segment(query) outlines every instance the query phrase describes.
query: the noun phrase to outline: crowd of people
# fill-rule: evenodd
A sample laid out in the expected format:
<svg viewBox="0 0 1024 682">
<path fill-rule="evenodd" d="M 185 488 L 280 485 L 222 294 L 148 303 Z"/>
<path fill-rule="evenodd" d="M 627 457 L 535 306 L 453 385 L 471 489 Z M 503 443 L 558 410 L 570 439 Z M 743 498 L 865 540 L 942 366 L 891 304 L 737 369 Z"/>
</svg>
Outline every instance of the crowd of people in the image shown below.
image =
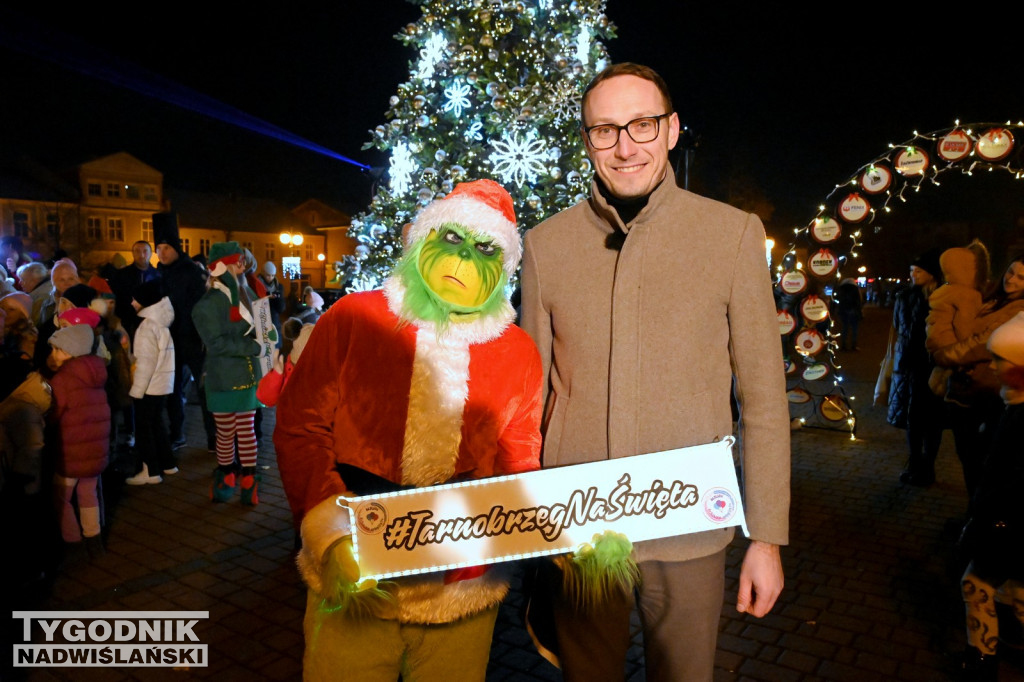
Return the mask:
<svg viewBox="0 0 1024 682">
<path fill-rule="evenodd" d="M 1024 403 L 1024 253 L 1011 256 L 1006 268 L 992 277 L 990 253 L 983 243 L 975 239 L 965 246 L 926 252 L 914 260 L 909 270 L 913 285 L 897 295 L 893 311 L 892 364 L 887 418 L 890 424 L 906 430 L 909 449 L 907 464 L 899 479 L 903 484 L 928 488 L 935 482 L 935 462 L 945 429 L 951 430 L 969 501 L 959 547 L 966 568 L 961 583 L 966 615 L 967 647 L 964 664 L 965 680 L 996 680 L 998 665 L 999 620 L 996 603 L 1007 603 L 1024 623 L 1024 613 L 1019 606 L 1024 596 L 1024 556 L 1022 552 L 1024 509 L 1016 493 L 1024 483 L 1024 456 L 1021 408 Z"/>
<path fill-rule="evenodd" d="M 144 240 L 132 244 L 132 261 L 120 268 L 110 265 L 86 273 L 75 260 L 61 253 L 46 262 L 29 257 L 17 237 L 4 237 L 0 246 L 0 502 L 8 517 L 27 519 L 23 524 L 5 524 L 6 546 L 25 560 L 14 565 L 23 583 L 39 580 L 55 569 L 64 555 L 78 547 L 83 557 L 103 553 L 104 479 L 133 486 L 155 485 L 178 472 L 177 453 L 185 444 L 185 402 L 189 389 L 198 394 L 213 472 L 209 495 L 213 502 L 227 502 L 237 494 L 246 506 L 259 504 L 257 464 L 260 408 L 255 392 L 261 379 L 273 384 L 288 368 L 278 357 L 283 329 L 286 355 L 296 354 L 323 307 L 323 299 L 309 288 L 301 304 L 288 311 L 272 261 L 259 266 L 251 253 L 234 242 L 213 244 L 205 263 L 183 252 L 175 213 L 154 215 L 154 247 Z M 271 324 L 256 324 L 252 310 L 266 305 Z"/>
</svg>

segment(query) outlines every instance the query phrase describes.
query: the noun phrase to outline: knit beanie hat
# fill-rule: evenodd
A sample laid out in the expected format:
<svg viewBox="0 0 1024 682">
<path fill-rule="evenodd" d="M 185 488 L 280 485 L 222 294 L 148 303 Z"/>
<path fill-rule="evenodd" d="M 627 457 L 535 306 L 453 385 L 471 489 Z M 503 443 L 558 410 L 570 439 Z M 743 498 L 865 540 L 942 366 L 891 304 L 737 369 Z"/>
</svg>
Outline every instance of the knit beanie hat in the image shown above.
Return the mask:
<svg viewBox="0 0 1024 682">
<path fill-rule="evenodd" d="M 942 281 L 942 270 L 939 260 L 942 250 L 935 247 L 919 256 L 910 264 L 924 270 L 934 277 L 938 281 Z"/>
<path fill-rule="evenodd" d="M 100 314 L 92 308 L 72 308 L 61 313 L 58 317 L 59 320 L 66 322 L 71 325 L 86 325 L 92 329 L 97 327 L 101 319 Z"/>
<path fill-rule="evenodd" d="M 491 237 L 502 250 L 503 268 L 510 280 L 519 266 L 522 253 L 521 239 L 517 229 L 513 200 L 507 191 L 496 182 L 487 178 L 458 184 L 444 199 L 431 202 L 417 215 L 406 236 L 408 246 L 426 237 L 430 231 L 448 223 L 457 223 L 479 234 Z"/>
<path fill-rule="evenodd" d="M 308 305 L 312 308 L 318 311 L 322 311 L 324 303 L 324 298 L 314 290 L 310 290 L 307 294 L 308 301 Z"/>
<path fill-rule="evenodd" d="M 97 298 L 97 290 L 90 286 L 85 284 L 76 284 L 66 290 L 63 295 L 63 298 L 67 299 L 76 307 L 83 308 L 87 308 L 93 299 Z"/>
<path fill-rule="evenodd" d="M 276 276 L 277 270 L 276 265 L 271 261 L 266 261 L 262 268 L 263 273 L 268 277 L 272 278 Z"/>
<path fill-rule="evenodd" d="M 1003 358 L 1015 365 L 1024 366 L 1024 312 L 1018 312 L 1015 316 L 992 332 L 987 343 L 987 347 L 990 352 Z"/>
<path fill-rule="evenodd" d="M 92 348 L 94 341 L 94 333 L 87 324 L 76 324 L 71 326 L 59 329 L 49 337 L 48 342 L 52 347 L 61 349 L 73 357 L 77 357 L 87 355 L 92 352 Z"/>
<path fill-rule="evenodd" d="M 132 298 L 144 308 L 148 307 L 160 301 L 163 297 L 162 287 L 159 280 L 149 280 L 138 287 L 133 294 Z"/>
</svg>

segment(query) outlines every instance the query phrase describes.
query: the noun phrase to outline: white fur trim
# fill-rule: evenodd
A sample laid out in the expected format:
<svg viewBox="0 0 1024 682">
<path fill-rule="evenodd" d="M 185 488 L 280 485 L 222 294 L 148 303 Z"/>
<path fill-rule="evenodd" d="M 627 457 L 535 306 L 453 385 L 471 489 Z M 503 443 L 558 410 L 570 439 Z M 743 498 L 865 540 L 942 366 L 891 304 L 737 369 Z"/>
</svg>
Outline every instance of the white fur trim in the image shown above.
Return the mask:
<svg viewBox="0 0 1024 682">
<path fill-rule="evenodd" d="M 486 343 L 500 337 L 515 318 L 515 310 L 506 299 L 499 310 L 492 315 L 477 317 L 467 322 L 454 322 L 448 325 L 444 331 L 439 334 L 434 323 L 408 317 L 403 311 L 403 303 L 405 291 L 404 285 L 397 276 L 391 276 L 384 283 L 382 288 L 388 303 L 389 310 L 402 320 L 422 330 L 426 330 L 438 337 L 440 342 L 456 346 L 471 345 Z"/>
<path fill-rule="evenodd" d="M 398 599 L 398 618 L 401 622 L 416 623 L 447 623 L 477 613 L 500 603 L 508 593 L 509 584 L 505 566 L 492 566 L 482 576 L 469 580 L 456 581 L 447 585 L 443 583 L 445 573 L 435 573 L 398 580 L 395 593 Z"/>
<path fill-rule="evenodd" d="M 318 593 L 322 593 L 322 571 L 326 554 L 334 544 L 352 532 L 348 509 L 338 503 L 338 496 L 322 501 L 304 516 L 301 526 L 302 547 L 297 558 L 297 562 L 300 572 L 308 587 Z"/>
<path fill-rule="evenodd" d="M 431 330 L 417 329 L 416 343 L 402 457 L 402 484 L 420 487 L 443 483 L 453 476 L 462 436 L 463 411 L 468 394 L 469 366 L 469 346 L 441 343 Z"/>
<path fill-rule="evenodd" d="M 510 280 L 518 267 L 522 254 L 521 240 L 516 224 L 510 221 L 499 211 L 481 202 L 462 195 L 435 201 L 423 208 L 414 221 L 407 236 L 408 244 L 412 244 L 427 236 L 431 230 L 448 223 L 455 223 L 465 227 L 472 231 L 489 236 L 502 248 L 503 267 Z"/>
</svg>

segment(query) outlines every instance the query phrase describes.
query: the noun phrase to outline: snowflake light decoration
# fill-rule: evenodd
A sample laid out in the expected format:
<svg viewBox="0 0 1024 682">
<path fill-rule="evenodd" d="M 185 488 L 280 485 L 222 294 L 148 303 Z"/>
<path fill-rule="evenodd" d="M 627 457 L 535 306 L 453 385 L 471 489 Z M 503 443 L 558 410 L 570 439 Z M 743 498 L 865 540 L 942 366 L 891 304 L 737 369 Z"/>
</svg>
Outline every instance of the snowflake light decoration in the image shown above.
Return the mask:
<svg viewBox="0 0 1024 682">
<path fill-rule="evenodd" d="M 446 102 L 443 107 L 443 112 L 454 112 L 455 118 L 460 118 L 464 108 L 468 108 L 471 104 L 468 96 L 471 92 L 471 88 L 469 84 L 456 79 L 451 85 L 443 91 L 446 98 Z"/>
<path fill-rule="evenodd" d="M 561 123 L 567 121 L 578 121 L 580 116 L 580 94 L 574 84 L 569 79 L 561 79 L 554 87 L 550 88 L 546 98 L 551 116 L 556 123 Z"/>
<path fill-rule="evenodd" d="M 465 138 L 469 140 L 481 141 L 483 138 L 481 131 L 483 124 L 479 121 L 474 121 L 467 129 L 464 135 Z"/>
<path fill-rule="evenodd" d="M 495 150 L 489 156 L 494 172 L 506 183 L 514 181 L 519 188 L 526 182 L 535 183 L 539 175 L 546 172 L 545 162 L 545 141 L 536 139 L 538 131 L 530 130 L 522 138 L 517 131 L 511 134 L 503 133 L 501 140 L 491 140 L 490 144 Z"/>
<path fill-rule="evenodd" d="M 585 25 L 581 30 L 577 39 L 576 48 L 576 58 L 585 68 L 588 64 L 590 59 L 591 33 Z"/>
<path fill-rule="evenodd" d="M 390 162 L 390 189 L 395 196 L 399 196 L 409 191 L 411 175 L 416 170 L 416 162 L 406 142 L 400 142 L 394 146 Z"/>
<path fill-rule="evenodd" d="M 417 77 L 423 80 L 428 80 L 433 76 L 435 65 L 442 59 L 445 46 L 444 36 L 440 33 L 436 33 L 429 38 L 424 47 L 420 52 L 421 58 L 417 72 Z"/>
</svg>

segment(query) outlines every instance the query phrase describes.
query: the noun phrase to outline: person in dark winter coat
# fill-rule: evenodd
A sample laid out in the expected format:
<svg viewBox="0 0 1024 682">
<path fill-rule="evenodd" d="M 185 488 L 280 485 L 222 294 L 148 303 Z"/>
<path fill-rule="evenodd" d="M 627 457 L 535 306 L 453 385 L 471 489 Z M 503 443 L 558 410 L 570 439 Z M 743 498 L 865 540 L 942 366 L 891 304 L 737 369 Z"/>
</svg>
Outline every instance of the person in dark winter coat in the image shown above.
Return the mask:
<svg viewBox="0 0 1024 682">
<path fill-rule="evenodd" d="M 72 543 L 99 536 L 101 531 L 98 489 L 99 477 L 107 467 L 109 453 L 110 412 L 105 389 L 107 374 L 103 359 L 91 353 L 95 335 L 88 325 L 79 324 L 56 330 L 49 340 L 56 372 L 51 382 L 54 404 L 50 419 L 58 425 L 59 439 L 56 464 L 55 491 L 61 510 L 61 534 L 65 542 Z M 73 495 L 77 497 L 78 515 L 72 502 Z"/>
<path fill-rule="evenodd" d="M 944 418 L 944 401 L 930 390 L 927 382 L 935 365 L 925 346 L 925 323 L 929 310 L 928 297 L 939 284 L 940 270 L 937 250 L 932 250 L 918 258 L 911 264 L 910 275 L 913 285 L 898 294 L 894 305 L 893 322 L 895 337 L 893 352 L 893 370 L 888 405 L 887 421 L 892 425 L 906 430 L 909 449 L 908 463 L 899 478 L 901 483 L 927 487 L 935 481 L 934 464 L 941 442 Z"/>
<path fill-rule="evenodd" d="M 206 409 L 201 382 L 205 352 L 202 341 L 195 327 L 192 317 L 192 309 L 206 291 L 206 275 L 203 268 L 181 251 L 177 217 L 174 213 L 154 213 L 154 235 L 159 263 L 157 267 L 166 295 L 170 298 L 174 311 L 174 321 L 171 327 L 171 334 L 175 348 L 175 376 L 174 389 L 168 400 L 167 409 L 170 425 L 170 437 L 175 450 L 185 444 L 184 430 L 184 405 L 187 374 L 196 382 L 207 436 L 207 445 L 210 450 L 214 449 L 215 428 L 212 417 Z"/>
<path fill-rule="evenodd" d="M 1024 507 L 1019 491 L 1024 487 L 1024 384 L 1024 311 L 995 330 L 988 339 L 987 347 L 992 356 L 991 367 L 1001 383 L 1000 395 L 1005 407 L 994 433 L 985 463 L 982 476 L 973 498 L 972 514 L 962 534 L 961 546 L 970 561 L 962 579 L 961 586 L 966 612 L 967 646 L 964 663 L 965 680 L 997 680 L 999 624 L 996 608 L 996 593 L 1000 588 L 1012 597 L 1018 619 L 1024 622 L 1024 615 L 1018 607 L 1024 600 Z"/>
<path fill-rule="evenodd" d="M 841 282 L 836 291 L 836 305 L 841 326 L 840 343 L 840 349 L 846 351 L 858 351 L 857 343 L 859 324 L 863 316 L 862 308 L 863 303 L 860 291 L 855 281 L 847 279 Z"/>
</svg>

